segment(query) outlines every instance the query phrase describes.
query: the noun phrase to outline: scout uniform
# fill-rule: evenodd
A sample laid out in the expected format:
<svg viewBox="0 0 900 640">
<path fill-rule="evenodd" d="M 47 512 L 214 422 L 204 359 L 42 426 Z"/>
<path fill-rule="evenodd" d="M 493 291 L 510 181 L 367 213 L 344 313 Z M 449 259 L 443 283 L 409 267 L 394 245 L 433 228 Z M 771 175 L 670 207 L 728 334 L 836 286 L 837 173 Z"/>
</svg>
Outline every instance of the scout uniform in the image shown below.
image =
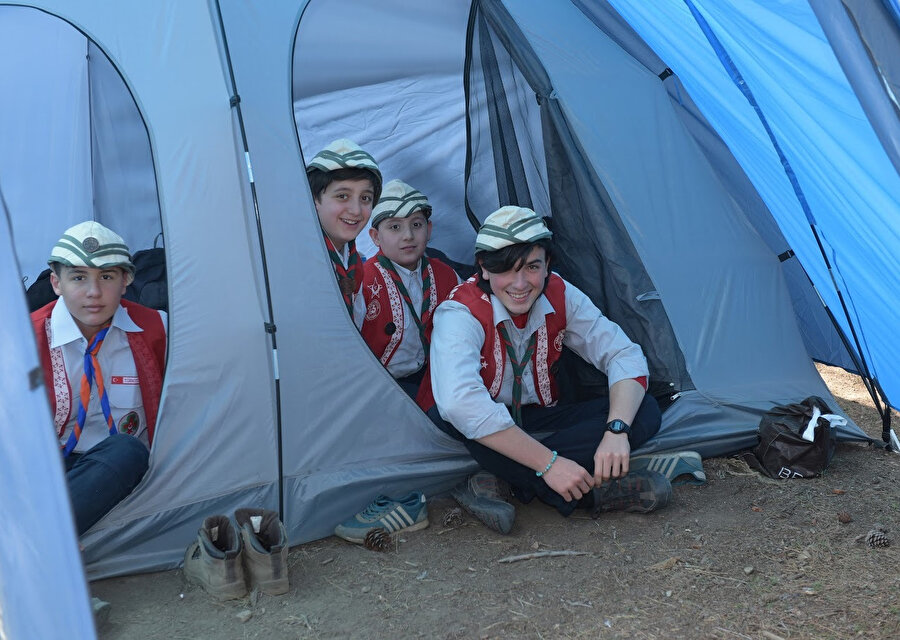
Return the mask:
<svg viewBox="0 0 900 640">
<path fill-rule="evenodd" d="M 460 281 L 453 269 L 438 259 L 422 256 L 416 269 L 410 270 L 396 264 L 380 251 L 365 263 L 363 270 L 363 285 L 364 313 L 356 311 L 355 320 L 366 342 L 381 362 L 396 379 L 401 380 L 414 376 L 409 382 L 417 389 L 427 357 L 429 338 L 426 329 L 436 308 Z M 379 223 L 390 218 L 406 218 L 417 212 L 422 212 L 427 219 L 431 216 L 432 207 L 422 193 L 399 180 L 393 180 L 387 184 L 371 219 L 371 228 L 377 228 Z"/>
<path fill-rule="evenodd" d="M 68 483 L 80 535 L 133 489 L 145 472 L 156 423 L 166 356 L 165 313 L 122 300 L 108 322 L 89 342 L 78 327 L 64 300 L 60 299 L 46 305 L 31 314 L 55 426 L 66 465 Z M 126 273 L 126 283 L 133 279 L 134 268 L 126 245 L 120 236 L 96 222 L 85 222 L 68 229 L 53 249 L 48 262 L 74 267 L 100 268 L 121 267 Z"/>
<path fill-rule="evenodd" d="M 376 162 L 372 156 L 349 139 L 339 139 L 331 143 L 313 157 L 306 169 L 307 175 L 316 170 L 326 172 L 351 168 L 368 170 L 372 175 L 376 203 L 378 201 L 382 182 L 382 175 Z M 337 251 L 332 241 L 323 231 L 324 240 L 335 271 L 341 293 L 348 308 L 351 313 L 362 286 L 362 263 L 354 240 L 345 244 L 341 251 Z"/>
</svg>

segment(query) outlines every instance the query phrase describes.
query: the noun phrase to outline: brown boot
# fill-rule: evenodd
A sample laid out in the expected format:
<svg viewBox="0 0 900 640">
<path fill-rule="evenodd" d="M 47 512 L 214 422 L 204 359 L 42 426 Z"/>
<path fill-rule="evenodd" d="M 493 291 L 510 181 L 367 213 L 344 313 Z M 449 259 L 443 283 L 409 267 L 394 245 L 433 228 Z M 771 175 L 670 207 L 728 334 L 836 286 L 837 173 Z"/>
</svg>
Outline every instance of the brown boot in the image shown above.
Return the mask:
<svg viewBox="0 0 900 640">
<path fill-rule="evenodd" d="M 262 592 L 271 595 L 285 594 L 289 589 L 287 560 L 288 550 L 286 531 L 276 512 L 262 509 L 243 508 L 235 510 L 235 518 L 238 524 L 244 545 L 244 562 L 246 573 L 252 587 L 257 585 Z"/>
<path fill-rule="evenodd" d="M 189 581 L 199 584 L 211 595 L 220 600 L 227 600 L 243 597 L 247 592 L 242 562 L 243 546 L 241 539 L 228 517 L 223 515 L 207 517 L 198 533 L 198 539 L 190 544 L 186 550 L 184 564 L 184 574 Z"/>
</svg>

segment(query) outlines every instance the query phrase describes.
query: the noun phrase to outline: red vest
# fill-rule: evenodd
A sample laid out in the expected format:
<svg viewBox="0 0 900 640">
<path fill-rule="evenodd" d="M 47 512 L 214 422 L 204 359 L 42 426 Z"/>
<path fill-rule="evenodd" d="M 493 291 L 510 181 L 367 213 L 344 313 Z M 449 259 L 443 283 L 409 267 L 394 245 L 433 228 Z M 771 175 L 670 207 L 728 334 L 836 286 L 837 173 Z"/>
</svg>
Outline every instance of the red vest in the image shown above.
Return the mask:
<svg viewBox="0 0 900 640">
<path fill-rule="evenodd" d="M 544 324 L 537 329 L 536 346 L 531 363 L 534 384 L 541 406 L 552 406 L 557 402 L 558 394 L 556 382 L 552 367 L 561 355 L 566 325 L 565 283 L 558 275 L 551 273 L 548 284 L 543 293 L 555 311 L 546 315 Z M 493 309 L 489 296 L 478 287 L 479 278 L 475 276 L 456 288 L 448 298 L 465 305 L 482 326 L 485 336 L 481 351 L 481 377 L 492 398 L 496 398 L 500 390 L 506 362 L 505 346 L 497 328 L 493 323 Z M 420 407 L 425 411 L 434 406 L 434 400 L 429 369 L 426 373 L 417 398 Z"/>
<path fill-rule="evenodd" d="M 136 366 L 147 425 L 148 440 L 152 442 L 161 393 L 166 353 L 166 334 L 160 315 L 156 310 L 122 299 L 120 305 L 126 308 L 130 317 L 143 331 L 126 333 Z M 48 337 L 51 313 L 58 299 L 31 313 L 31 318 L 44 371 L 45 382 L 56 427 L 60 437 L 72 411 L 71 385 L 67 378 L 61 352 L 50 349 Z"/>
<path fill-rule="evenodd" d="M 403 339 L 404 316 L 409 310 L 398 288 L 388 272 L 378 261 L 379 254 L 367 260 L 363 268 L 363 294 L 366 305 L 366 314 L 360 331 L 366 342 L 385 367 L 389 362 Z M 440 260 L 428 258 L 428 268 L 431 272 L 430 276 L 431 284 L 429 291 L 422 293 L 430 298 L 429 310 L 421 320 L 425 326 L 429 326 L 432 315 L 439 303 L 446 299 L 458 282 L 456 272 Z"/>
</svg>

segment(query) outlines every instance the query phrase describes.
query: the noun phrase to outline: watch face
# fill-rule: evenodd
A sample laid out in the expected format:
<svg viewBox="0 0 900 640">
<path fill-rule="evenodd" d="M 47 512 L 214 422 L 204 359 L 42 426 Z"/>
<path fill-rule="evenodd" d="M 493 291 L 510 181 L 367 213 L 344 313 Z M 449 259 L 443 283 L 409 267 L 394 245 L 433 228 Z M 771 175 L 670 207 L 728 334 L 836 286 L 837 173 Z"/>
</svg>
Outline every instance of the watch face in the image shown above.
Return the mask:
<svg viewBox="0 0 900 640">
<path fill-rule="evenodd" d="M 617 434 L 627 432 L 629 429 L 629 425 L 621 420 L 617 419 L 612 421 L 607 424 L 607 429 L 612 432 Z"/>
</svg>

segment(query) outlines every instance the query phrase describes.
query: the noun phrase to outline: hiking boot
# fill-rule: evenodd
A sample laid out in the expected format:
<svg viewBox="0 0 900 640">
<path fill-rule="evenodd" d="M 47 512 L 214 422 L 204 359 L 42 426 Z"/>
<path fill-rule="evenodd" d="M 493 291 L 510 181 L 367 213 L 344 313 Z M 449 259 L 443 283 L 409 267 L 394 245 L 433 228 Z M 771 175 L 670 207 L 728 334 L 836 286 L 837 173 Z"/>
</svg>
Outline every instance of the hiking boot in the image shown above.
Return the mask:
<svg viewBox="0 0 900 640">
<path fill-rule="evenodd" d="M 631 457 L 629 465 L 629 470 L 634 471 L 646 470 L 659 472 L 669 480 L 672 485 L 689 484 L 701 485 L 706 483 L 707 479 L 703 467 L 700 455 L 693 451 L 681 451 L 677 452 L 652 454 Z"/>
<path fill-rule="evenodd" d="M 251 587 L 258 586 L 261 591 L 270 595 L 278 595 L 286 593 L 289 589 L 287 560 L 288 546 L 286 531 L 276 512 L 269 510 L 249 508 L 242 508 L 235 511 L 235 519 L 239 528 L 243 544 L 243 559 L 245 574 Z"/>
<path fill-rule="evenodd" d="M 108 622 L 111 610 L 111 604 L 97 597 L 92 597 L 91 599 L 92 611 L 95 622 L 95 626 L 98 631 L 104 628 Z"/>
<path fill-rule="evenodd" d="M 631 471 L 624 477 L 608 481 L 599 487 L 592 490 L 594 501 L 592 517 L 597 518 L 602 512 L 613 511 L 623 511 L 639 513 L 648 513 L 667 505 L 671 497 L 671 485 L 668 479 L 660 473 L 652 471 Z"/>
<path fill-rule="evenodd" d="M 186 550 L 184 564 L 184 574 L 188 580 L 198 584 L 211 595 L 220 600 L 239 598 L 247 594 L 242 563 L 242 540 L 228 517 L 223 515 L 206 517 L 198 533 L 198 539 L 190 544 Z"/>
<path fill-rule="evenodd" d="M 420 491 L 414 491 L 396 500 L 381 494 L 362 511 L 339 525 L 335 529 L 334 534 L 347 541 L 359 544 L 364 543 L 366 535 L 373 529 L 381 528 L 390 533 L 401 531 L 414 531 L 426 528 L 429 524 L 425 497 Z"/>
<path fill-rule="evenodd" d="M 452 489 L 451 494 L 458 503 L 467 511 L 478 519 L 489 528 L 502 534 L 508 534 L 513 525 L 515 517 L 515 507 L 508 502 L 509 489 L 506 483 L 487 471 L 479 471 Z"/>
</svg>

